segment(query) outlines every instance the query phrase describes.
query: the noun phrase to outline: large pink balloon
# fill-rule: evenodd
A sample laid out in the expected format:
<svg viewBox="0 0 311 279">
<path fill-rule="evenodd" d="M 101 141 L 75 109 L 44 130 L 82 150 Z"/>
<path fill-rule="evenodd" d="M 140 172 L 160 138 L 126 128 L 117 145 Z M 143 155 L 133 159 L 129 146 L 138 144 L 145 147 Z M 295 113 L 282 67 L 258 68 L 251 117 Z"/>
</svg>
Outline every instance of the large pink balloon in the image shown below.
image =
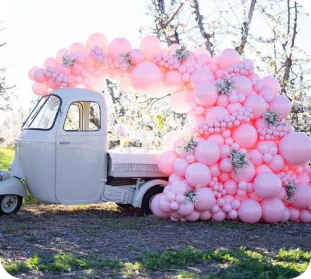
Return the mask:
<svg viewBox="0 0 311 279">
<path fill-rule="evenodd" d="M 235 142 L 239 144 L 241 148 L 249 148 L 255 145 L 257 141 L 258 136 L 257 131 L 254 127 L 253 125 L 247 124 L 242 124 L 235 129 L 232 136 Z"/>
<path fill-rule="evenodd" d="M 29 70 L 28 75 L 28 77 L 32 80 L 34 81 L 34 72 L 38 69 L 40 68 L 36 66 L 34 66 Z"/>
<path fill-rule="evenodd" d="M 172 71 L 168 71 L 164 76 L 164 80 L 163 81 L 165 86 L 167 86 L 167 87 L 170 92 L 174 92 L 180 90 L 184 87 L 184 82 L 182 78 L 182 76 L 180 72 L 176 70 Z"/>
<path fill-rule="evenodd" d="M 232 49 L 224 49 L 218 57 L 217 62 L 219 66 L 221 69 L 225 69 L 233 65 L 234 64 L 238 64 L 240 60 L 240 56 L 239 54 L 236 50 Z"/>
<path fill-rule="evenodd" d="M 216 102 L 218 97 L 218 93 L 215 85 L 212 83 L 208 81 L 206 81 L 199 84 L 195 87 L 194 94 L 194 98 L 197 103 L 202 106 L 207 107 L 213 106 Z"/>
<path fill-rule="evenodd" d="M 304 209 L 302 210 L 301 210 L 300 214 L 300 218 L 299 218 L 301 222 L 306 223 L 310 223 L 311 221 L 311 212 L 308 210 Z"/>
<path fill-rule="evenodd" d="M 208 165 L 206 166 L 211 166 L 213 165 L 219 160 L 220 156 L 220 149 L 218 145 L 214 142 L 209 140 L 203 140 L 205 141 L 201 141 L 196 148 L 195 153 L 196 160 L 201 163 Z"/>
<path fill-rule="evenodd" d="M 48 79 L 47 78 L 44 74 L 44 70 L 40 68 L 39 68 L 35 70 L 33 77 L 35 81 L 40 82 L 44 82 Z"/>
<path fill-rule="evenodd" d="M 260 203 L 255 200 L 251 199 L 247 199 L 243 201 L 242 200 L 241 205 L 238 210 L 238 213 L 240 220 L 246 223 L 253 224 L 259 222 L 261 218 L 262 214 L 262 208 L 260 204 Z"/>
<path fill-rule="evenodd" d="M 130 58 L 131 62 L 135 65 L 143 61 L 144 58 L 143 55 L 142 51 L 139 49 L 134 49 L 132 50 L 131 50 L 130 54 Z"/>
<path fill-rule="evenodd" d="M 148 60 L 152 58 L 154 54 L 159 53 L 161 49 L 161 44 L 158 38 L 154 36 L 147 36 L 143 38 L 140 44 L 140 47 L 143 53 L 145 59 Z"/>
<path fill-rule="evenodd" d="M 299 185 L 298 184 L 297 189 L 294 198 L 293 206 L 299 209 L 302 209 L 307 207 L 311 205 L 311 187 L 303 184 Z"/>
<path fill-rule="evenodd" d="M 277 110 L 280 114 L 280 116 L 284 119 L 290 114 L 291 110 L 291 104 L 289 100 L 286 96 L 282 95 L 277 95 L 279 96 L 275 96 L 270 104 L 270 109 L 272 109 Z"/>
<path fill-rule="evenodd" d="M 46 82 L 42 83 L 36 82 L 35 81 L 32 87 L 33 92 L 37 95 L 40 96 L 46 95 L 48 90 L 48 86 Z"/>
<path fill-rule="evenodd" d="M 108 40 L 103 34 L 99 33 L 93 33 L 88 37 L 86 45 L 87 50 L 90 50 L 96 46 L 100 47 L 101 48 L 105 51 L 109 50 L 108 49 Z"/>
<path fill-rule="evenodd" d="M 174 93 L 170 96 L 170 106 L 173 112 L 174 111 L 176 113 L 184 113 L 188 112 L 191 108 L 188 103 L 187 100 L 187 98 L 189 91 L 185 89 L 183 89 Z"/>
<path fill-rule="evenodd" d="M 189 203 L 184 204 L 186 203 L 180 205 L 179 210 L 178 208 L 177 213 L 183 216 L 186 216 L 192 213 L 194 209 L 194 206 L 192 202 L 187 202 Z"/>
<path fill-rule="evenodd" d="M 158 66 L 157 67 L 154 63 L 147 61 L 143 61 L 135 66 L 132 72 L 131 77 L 132 86 L 139 92 L 147 93 L 149 91 L 156 90 L 156 89 L 162 82 L 162 73 Z"/>
<path fill-rule="evenodd" d="M 190 165 L 189 166 L 186 171 L 185 174 L 186 181 L 192 186 L 195 187 L 200 186 L 198 187 L 203 187 L 207 185 L 210 182 L 211 178 L 211 173 L 209 168 L 205 165 L 201 163 L 194 163 Z"/>
<path fill-rule="evenodd" d="M 304 133 L 299 132 L 296 132 L 288 134 L 282 138 L 279 144 L 279 152 L 283 157 L 288 164 L 294 165 L 298 165 L 307 163 L 311 158 L 311 141 L 309 137 Z"/>
<path fill-rule="evenodd" d="M 243 76 L 237 76 L 232 79 L 234 81 L 235 85 L 235 89 L 238 94 L 242 94 L 246 96 L 250 95 L 252 91 L 252 86 L 251 81 L 247 78 Z"/>
<path fill-rule="evenodd" d="M 280 85 L 276 78 L 275 78 L 271 76 L 268 76 L 261 79 L 261 81 L 262 81 L 264 85 L 269 86 L 273 89 L 273 94 L 276 95 L 279 93 L 280 89 Z"/>
<path fill-rule="evenodd" d="M 279 222 L 282 220 L 284 213 L 285 209 L 285 205 L 284 204 L 280 199 L 276 198 L 271 198 L 273 199 L 264 199 L 261 203 L 263 214 L 262 216 L 264 221 L 271 223 Z"/>
<path fill-rule="evenodd" d="M 132 48 L 130 43 L 127 39 L 120 37 L 119 37 L 110 42 L 108 49 L 109 54 L 111 57 L 111 58 L 115 60 L 120 54 L 125 54 L 131 51 Z"/>
<path fill-rule="evenodd" d="M 205 81 L 212 82 L 215 80 L 213 73 L 207 67 L 205 68 L 201 68 L 197 69 L 191 74 L 190 83 L 191 88 L 195 88 L 200 83 Z"/>
<path fill-rule="evenodd" d="M 256 193 L 259 197 L 266 198 L 271 198 L 275 197 L 281 192 L 282 188 L 282 183 L 279 177 L 276 175 L 272 173 L 263 173 L 258 175 L 255 179 L 253 183 Z"/>
<path fill-rule="evenodd" d="M 207 113 L 206 118 L 208 120 L 212 120 L 216 119 L 221 116 L 225 116 L 229 115 L 229 111 L 225 108 L 221 106 L 216 106 L 211 108 L 210 108 Z"/>
<path fill-rule="evenodd" d="M 262 153 L 256 149 L 254 149 L 249 152 L 249 160 L 255 165 L 259 165 L 263 163 L 262 157 L 263 157 Z"/>
<path fill-rule="evenodd" d="M 159 194 L 157 195 L 152 199 L 151 204 L 151 210 L 153 213 L 155 215 L 159 217 L 165 218 L 169 218 L 169 213 L 164 212 L 159 209 L 159 201 L 163 195 L 164 194 Z"/>
<path fill-rule="evenodd" d="M 195 210 L 200 212 L 212 209 L 212 208 L 216 203 L 215 195 L 213 191 L 211 189 L 207 188 L 200 188 L 197 194 L 197 199 L 198 199 L 194 206 L 194 208 Z"/>
<path fill-rule="evenodd" d="M 159 156 L 158 161 L 158 166 L 161 172 L 162 172 L 169 175 L 173 173 L 174 172 L 173 168 L 173 164 L 174 162 L 178 157 L 178 155 L 173 151 L 165 151 Z"/>
<path fill-rule="evenodd" d="M 175 173 L 180 176 L 184 176 L 186 170 L 189 165 L 189 164 L 186 159 L 182 158 L 178 158 L 174 161 L 173 165 L 174 173 Z"/>
<path fill-rule="evenodd" d="M 270 168 L 274 171 L 279 171 L 284 167 L 285 163 L 283 157 L 277 154 L 275 156 L 274 154 L 272 161 L 268 164 Z"/>
<path fill-rule="evenodd" d="M 251 95 L 253 96 L 248 96 L 245 101 L 244 104 L 245 107 L 249 107 L 252 108 L 252 112 L 254 116 L 254 119 L 256 119 L 262 116 L 266 109 L 266 103 L 264 99 L 261 96 L 257 95 Z"/>
</svg>

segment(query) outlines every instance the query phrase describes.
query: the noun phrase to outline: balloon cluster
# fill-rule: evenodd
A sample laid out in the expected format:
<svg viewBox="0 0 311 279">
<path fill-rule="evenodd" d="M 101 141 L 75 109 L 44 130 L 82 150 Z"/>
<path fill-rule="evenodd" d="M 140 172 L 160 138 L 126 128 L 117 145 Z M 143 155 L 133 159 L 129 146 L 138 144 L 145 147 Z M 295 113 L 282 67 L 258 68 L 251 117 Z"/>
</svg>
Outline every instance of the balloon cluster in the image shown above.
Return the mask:
<svg viewBox="0 0 311 279">
<path fill-rule="evenodd" d="M 169 176 L 169 183 L 161 194 L 154 197 L 151 203 L 151 209 L 155 215 L 177 221 L 215 220 L 220 221 L 225 219 L 238 220 L 249 223 L 292 221 L 311 222 L 311 174 L 309 163 L 311 156 L 311 142 L 306 134 L 294 132 L 285 122 L 291 111 L 291 103 L 286 96 L 280 95 L 280 85 L 274 77 L 269 76 L 261 78 L 255 71 L 255 67 L 251 59 L 243 59 L 234 49 L 226 49 L 213 58 L 206 49 L 200 48 L 190 51 L 179 45 L 174 44 L 168 48 L 162 48 L 160 41 L 155 36 L 147 36 L 142 39 L 138 48 L 133 48 L 126 38 L 117 38 L 109 42 L 103 34 L 95 33 L 88 38 L 86 44 L 74 43 L 70 48 L 59 50 L 55 57 L 46 59 L 43 67 L 33 67 L 29 72 L 29 77 L 34 81 L 33 90 L 36 95 L 45 95 L 60 87 L 76 87 L 80 86 L 95 90 L 102 89 L 106 78 L 118 80 L 123 90 L 127 92 L 138 92 L 156 98 L 170 94 L 170 108 L 177 113 L 187 113 L 188 125 L 184 127 L 184 131 L 171 131 L 164 140 L 164 152 L 159 156 L 158 165 L 160 170 Z"/>
</svg>

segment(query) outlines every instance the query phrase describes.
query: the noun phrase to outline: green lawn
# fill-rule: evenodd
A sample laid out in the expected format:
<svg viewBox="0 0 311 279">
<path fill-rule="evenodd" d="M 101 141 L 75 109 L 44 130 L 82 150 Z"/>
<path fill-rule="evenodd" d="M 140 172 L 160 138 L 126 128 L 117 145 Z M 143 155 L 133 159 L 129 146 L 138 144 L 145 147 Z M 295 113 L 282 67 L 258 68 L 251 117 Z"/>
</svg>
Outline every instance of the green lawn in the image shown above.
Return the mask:
<svg viewBox="0 0 311 279">
<path fill-rule="evenodd" d="M 14 150 L 12 149 L 8 149 L 0 147 L 0 169 L 7 170 L 12 162 L 14 157 Z"/>
</svg>

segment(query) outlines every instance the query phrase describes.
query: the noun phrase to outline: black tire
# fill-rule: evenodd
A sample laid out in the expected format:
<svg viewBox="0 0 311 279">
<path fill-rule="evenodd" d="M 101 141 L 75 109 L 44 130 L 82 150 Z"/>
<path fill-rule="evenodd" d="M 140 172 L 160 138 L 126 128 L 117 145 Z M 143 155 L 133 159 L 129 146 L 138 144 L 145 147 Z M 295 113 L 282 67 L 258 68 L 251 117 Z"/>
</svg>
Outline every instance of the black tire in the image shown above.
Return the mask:
<svg viewBox="0 0 311 279">
<path fill-rule="evenodd" d="M 142 205 L 141 207 L 143 216 L 144 215 L 152 215 L 153 213 L 150 207 L 151 202 L 154 196 L 163 192 L 164 189 L 165 188 L 159 185 L 156 185 L 148 190 L 145 194 L 142 201 Z"/>
<path fill-rule="evenodd" d="M 134 206 L 131 204 L 124 204 L 116 203 L 118 207 L 126 209 L 124 208 L 129 208 Z"/>
<path fill-rule="evenodd" d="M 22 205 L 23 199 L 23 197 L 16 195 L 0 195 L 0 216 L 3 215 L 8 215 L 17 213 L 20 209 Z"/>
</svg>

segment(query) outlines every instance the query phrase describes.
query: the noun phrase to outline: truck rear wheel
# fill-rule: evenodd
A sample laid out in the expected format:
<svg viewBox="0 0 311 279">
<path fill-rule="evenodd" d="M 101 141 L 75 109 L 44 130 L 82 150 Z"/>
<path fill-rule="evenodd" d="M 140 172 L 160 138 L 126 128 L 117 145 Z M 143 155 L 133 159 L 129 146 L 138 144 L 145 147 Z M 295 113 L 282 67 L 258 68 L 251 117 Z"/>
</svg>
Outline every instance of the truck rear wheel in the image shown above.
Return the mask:
<svg viewBox="0 0 311 279">
<path fill-rule="evenodd" d="M 0 216 L 3 215 L 7 215 L 16 213 L 20 210 L 22 203 L 23 199 L 21 196 L 15 195 L 0 195 Z"/>
<path fill-rule="evenodd" d="M 145 194 L 142 201 L 142 207 L 141 205 L 142 213 L 145 215 L 149 215 L 153 214 L 153 213 L 150 207 L 151 207 L 151 203 L 154 196 L 163 192 L 164 189 L 165 188 L 159 185 L 156 185 L 148 190 Z"/>
</svg>

